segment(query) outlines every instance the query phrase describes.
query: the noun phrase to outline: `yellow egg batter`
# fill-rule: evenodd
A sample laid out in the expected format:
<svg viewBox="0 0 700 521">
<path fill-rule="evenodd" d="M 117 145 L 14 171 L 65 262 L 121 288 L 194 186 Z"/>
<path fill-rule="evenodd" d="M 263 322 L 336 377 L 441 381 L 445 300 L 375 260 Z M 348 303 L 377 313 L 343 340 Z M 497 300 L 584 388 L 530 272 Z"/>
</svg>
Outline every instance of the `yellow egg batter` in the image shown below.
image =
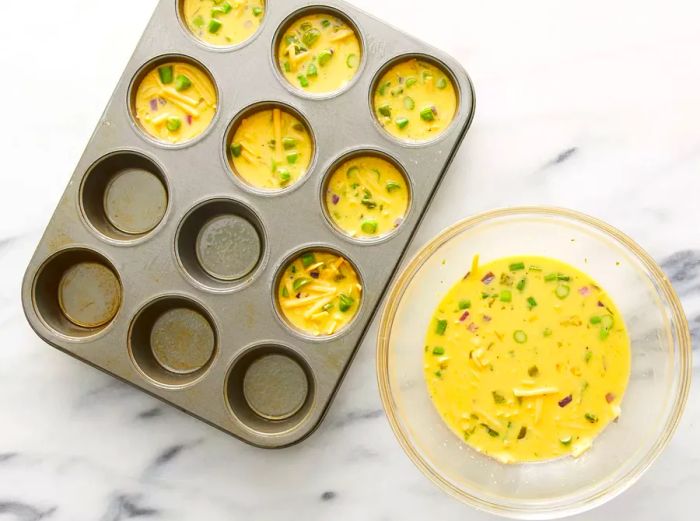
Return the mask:
<svg viewBox="0 0 700 521">
<path fill-rule="evenodd" d="M 620 415 L 620 405 L 630 375 L 630 343 L 623 318 L 606 292 L 586 274 L 562 262 L 550 258 L 521 256 L 495 260 L 480 267 L 476 258 L 469 274 L 453 286 L 436 311 L 426 336 L 424 357 L 427 386 L 435 406 L 447 425 L 471 447 L 504 463 L 545 460 L 566 455 L 578 456 L 590 447 L 594 438 Z"/>
<path fill-rule="evenodd" d="M 281 71 L 292 86 L 311 93 L 327 93 L 339 90 L 355 77 L 361 61 L 361 46 L 357 35 L 351 26 L 341 19 L 325 13 L 318 13 L 301 17 L 288 28 L 280 41 L 278 49 L 278 59 Z"/>
<path fill-rule="evenodd" d="M 211 45 L 218 46 L 232 46 L 242 43 L 250 38 L 258 29 L 263 19 L 265 12 L 265 0 L 182 0 L 182 16 L 187 27 L 197 38 Z"/>
<path fill-rule="evenodd" d="M 329 252 L 317 251 L 304 253 L 287 266 L 279 284 L 277 294 L 281 311 L 288 321 L 299 330 L 315 336 L 324 336 L 331 335 L 341 330 L 350 323 L 359 309 L 362 297 L 362 288 L 357 274 L 351 264 L 343 258 Z"/>
<path fill-rule="evenodd" d="M 243 119 L 234 134 L 228 148 L 229 159 L 235 172 L 247 183 L 254 187 L 267 190 L 278 190 L 292 186 L 306 174 L 313 157 L 313 141 L 310 133 L 303 122 L 293 114 L 283 109 L 275 108 L 260 110 Z"/>
<path fill-rule="evenodd" d="M 401 171 L 390 162 L 379 157 L 367 155 L 355 157 L 345 162 L 332 173 L 326 189 L 326 207 L 333 222 L 343 231 L 351 237 L 366 238 L 374 238 L 387 235 L 400 225 L 408 209 L 410 193 L 409 186 Z"/>
<path fill-rule="evenodd" d="M 374 111 L 379 122 L 388 133 L 403 140 L 420 142 L 434 139 L 447 129 L 453 120 L 457 109 L 457 94 L 450 78 L 442 69 L 429 62 L 413 59 L 409 59 L 395 64 L 381 77 L 376 86 L 373 98 Z"/>
<path fill-rule="evenodd" d="M 216 113 L 217 107 L 217 96 L 215 87 L 209 75 L 196 66 L 183 61 L 166 63 L 156 66 L 145 75 L 138 86 L 135 97 L 134 106 L 136 120 L 147 133 L 162 142 L 175 144 L 188 141 L 200 135 L 208 128 Z"/>
</svg>

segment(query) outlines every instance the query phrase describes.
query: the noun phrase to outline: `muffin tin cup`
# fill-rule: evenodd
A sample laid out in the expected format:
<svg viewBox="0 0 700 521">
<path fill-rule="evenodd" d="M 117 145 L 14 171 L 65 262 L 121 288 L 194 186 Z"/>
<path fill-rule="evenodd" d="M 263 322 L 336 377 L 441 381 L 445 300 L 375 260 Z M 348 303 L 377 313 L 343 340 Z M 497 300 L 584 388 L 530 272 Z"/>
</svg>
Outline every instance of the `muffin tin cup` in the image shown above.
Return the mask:
<svg viewBox="0 0 700 521">
<path fill-rule="evenodd" d="M 329 97 L 305 96 L 291 90 L 272 59 L 277 37 L 286 20 L 312 7 L 303 0 L 267 3 L 265 18 L 257 34 L 243 45 L 221 52 L 196 42 L 181 25 L 175 0 L 161 0 L 107 107 L 40 242 L 26 272 L 22 292 L 24 311 L 33 329 L 48 343 L 133 385 L 252 445 L 269 448 L 284 447 L 299 442 L 315 430 L 325 415 L 418 226 L 472 120 L 474 102 L 470 80 L 457 61 L 341 1 L 325 1 L 320 7 L 339 11 L 355 25 L 364 45 L 361 67 L 351 84 Z M 367 105 L 375 75 L 395 56 L 429 54 L 451 71 L 461 97 L 455 121 L 438 140 L 417 147 L 389 139 L 373 119 Z M 394 233 L 375 241 L 355 241 L 339 233 L 326 218 L 321 195 L 327 173 L 340 159 L 361 151 L 376 151 L 401 166 L 411 185 L 411 205 L 403 223 Z M 224 152 L 229 133 L 240 115 L 262 103 L 286 106 L 302 117 L 314 138 L 315 156 L 306 177 L 288 189 L 267 194 L 249 188 L 233 175 Z M 352 263 L 363 285 L 362 299 L 353 321 L 329 337 L 312 337 L 291 327 L 278 311 L 274 294 L 280 271 L 293 256 L 305 250 L 318 248 L 338 253 Z M 218 93 L 217 113 L 205 133 L 190 141 L 170 146 L 150 138 L 133 119 L 131 110 L 132 90 L 147 69 L 170 59 L 185 59 L 209 72 Z M 119 309 L 104 305 L 108 321 L 93 319 L 94 328 L 74 324 L 61 310 L 57 290 L 64 271 L 80 261 L 93 261 L 109 270 L 88 266 L 84 273 L 114 274 L 107 286 L 120 287 Z M 168 196 L 160 221 L 145 219 L 137 229 L 121 221 L 110 197 L 131 187 L 131 169 L 145 172 L 145 189 L 137 189 L 138 200 L 164 202 L 155 180 L 159 180 Z M 260 391 L 262 382 L 279 371 L 291 388 L 287 402 Z M 195 344 L 178 344 L 170 333 L 180 323 L 189 324 Z"/>
</svg>

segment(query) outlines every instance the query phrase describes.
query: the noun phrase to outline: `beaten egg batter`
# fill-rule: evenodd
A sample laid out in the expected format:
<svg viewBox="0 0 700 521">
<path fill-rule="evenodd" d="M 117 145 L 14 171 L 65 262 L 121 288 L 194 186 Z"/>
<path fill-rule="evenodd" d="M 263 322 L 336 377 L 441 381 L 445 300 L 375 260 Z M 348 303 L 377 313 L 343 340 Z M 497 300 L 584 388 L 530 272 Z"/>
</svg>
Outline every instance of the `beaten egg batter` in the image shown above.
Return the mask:
<svg viewBox="0 0 700 521">
<path fill-rule="evenodd" d="M 194 65 L 183 61 L 166 63 L 156 66 L 144 76 L 137 88 L 134 105 L 136 119 L 147 133 L 162 142 L 175 144 L 188 141 L 200 135 L 208 128 L 216 113 L 217 107 L 217 94 L 213 83 L 207 74 Z"/>
<path fill-rule="evenodd" d="M 279 108 L 260 110 L 242 120 L 235 132 L 229 147 L 229 158 L 234 170 L 245 182 L 254 187 L 269 190 L 279 190 L 293 185 L 301 179 L 307 172 L 313 156 L 313 143 L 310 133 L 302 121 L 289 112 Z"/>
<path fill-rule="evenodd" d="M 362 297 L 362 288 L 356 271 L 347 260 L 332 253 L 318 251 L 304 253 L 287 266 L 279 284 L 277 293 L 280 310 L 286 318 L 293 326 L 306 333 L 316 336 L 331 335 L 339 331 L 351 322 L 359 309 Z"/>
<path fill-rule="evenodd" d="M 457 97 L 455 89 L 449 76 L 440 68 L 428 62 L 409 58 L 392 66 L 378 81 L 374 95 L 374 111 L 379 123 L 390 134 L 403 140 L 414 141 L 428 141 L 440 135 L 453 121 L 457 108 Z"/>
<path fill-rule="evenodd" d="M 521 256 L 499 259 L 479 267 L 477 256 L 469 274 L 452 287 L 435 312 L 426 336 L 424 357 L 427 386 L 435 407 L 450 429 L 473 448 L 504 463 L 545 460 L 566 455 L 578 456 L 590 447 L 594 438 L 620 415 L 620 404 L 630 375 L 630 343 L 623 318 L 604 289 L 584 273 L 562 262 L 550 258 Z"/>
<path fill-rule="evenodd" d="M 354 30 L 344 21 L 334 16 L 324 13 L 318 13 L 301 17 L 286 30 L 279 44 L 278 59 L 281 71 L 291 85 L 310 93 L 327 93 L 339 90 L 354 78 L 359 68 L 361 57 L 361 49 L 360 42 Z"/>
<path fill-rule="evenodd" d="M 207 43 L 217 46 L 231 46 L 239 44 L 249 39 L 258 29 L 264 16 L 265 0 L 183 0 L 182 7 L 182 14 L 185 23 L 194 36 Z"/>
<path fill-rule="evenodd" d="M 386 235 L 400 225 L 407 211 L 410 197 L 408 183 L 399 169 L 387 160 L 374 156 L 359 156 L 345 162 L 333 172 L 328 182 L 326 197 L 326 207 L 333 222 L 343 231 L 351 237 L 366 238 L 374 238 Z"/>
</svg>

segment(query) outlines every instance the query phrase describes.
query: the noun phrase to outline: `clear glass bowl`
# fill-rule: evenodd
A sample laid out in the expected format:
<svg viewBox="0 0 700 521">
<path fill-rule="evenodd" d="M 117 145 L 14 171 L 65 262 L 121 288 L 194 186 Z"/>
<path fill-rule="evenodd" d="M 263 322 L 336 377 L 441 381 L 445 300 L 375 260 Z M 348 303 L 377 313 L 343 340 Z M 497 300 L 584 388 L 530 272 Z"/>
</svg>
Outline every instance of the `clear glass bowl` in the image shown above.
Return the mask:
<svg viewBox="0 0 700 521">
<path fill-rule="evenodd" d="M 647 253 L 622 233 L 599 220 L 567 210 L 551 208 L 514 208 L 488 212 L 463 221 L 443 231 L 412 259 L 391 287 L 382 316 L 378 337 L 377 368 L 381 398 L 392 429 L 411 460 L 434 482 L 451 495 L 479 509 L 509 517 L 525 519 L 555 518 L 582 512 L 610 500 L 637 480 L 666 446 L 679 422 L 688 394 L 692 368 L 690 339 L 687 322 L 677 297 L 665 275 Z M 618 305 L 629 330 L 632 353 L 631 375 L 619 422 L 610 424 L 594 442 L 593 447 L 577 459 L 569 457 L 546 462 L 504 465 L 467 447 L 442 421 L 428 395 L 423 372 L 423 340 L 434 309 L 452 285 L 468 271 L 473 255 L 479 253 L 483 262 L 518 254 L 542 255 L 560 259 L 582 269 L 603 285 Z"/>
</svg>

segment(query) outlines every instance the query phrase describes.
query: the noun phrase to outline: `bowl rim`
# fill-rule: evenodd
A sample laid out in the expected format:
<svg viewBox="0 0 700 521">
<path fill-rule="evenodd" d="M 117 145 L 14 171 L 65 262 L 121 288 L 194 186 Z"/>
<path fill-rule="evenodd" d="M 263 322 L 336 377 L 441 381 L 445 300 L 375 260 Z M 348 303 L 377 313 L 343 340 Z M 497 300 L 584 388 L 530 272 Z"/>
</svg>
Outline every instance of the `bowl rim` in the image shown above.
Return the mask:
<svg viewBox="0 0 700 521">
<path fill-rule="evenodd" d="M 678 426 L 687 401 L 692 375 L 692 350 L 690 333 L 686 316 L 679 299 L 668 278 L 659 266 L 647 252 L 627 235 L 601 220 L 578 211 L 552 206 L 520 206 L 494 209 L 465 218 L 444 229 L 419 249 L 395 278 L 388 290 L 377 333 L 376 372 L 382 405 L 394 435 L 410 460 L 436 485 L 449 495 L 477 509 L 501 516 L 522 519 L 553 519 L 584 512 L 602 504 L 622 493 L 639 479 L 667 446 Z M 463 232 L 487 221 L 520 215 L 532 215 L 542 217 L 561 217 L 592 227 L 614 239 L 630 250 L 649 272 L 659 291 L 668 302 L 675 327 L 674 336 L 680 359 L 678 368 L 679 380 L 670 415 L 663 431 L 649 451 L 631 470 L 604 489 L 581 500 L 570 503 L 559 503 L 553 506 L 538 504 L 525 508 L 521 506 L 513 507 L 482 499 L 461 489 L 445 478 L 424 459 L 410 441 L 402 426 L 393 398 L 389 375 L 389 340 L 396 313 L 404 294 L 417 272 L 439 248 Z"/>
</svg>

